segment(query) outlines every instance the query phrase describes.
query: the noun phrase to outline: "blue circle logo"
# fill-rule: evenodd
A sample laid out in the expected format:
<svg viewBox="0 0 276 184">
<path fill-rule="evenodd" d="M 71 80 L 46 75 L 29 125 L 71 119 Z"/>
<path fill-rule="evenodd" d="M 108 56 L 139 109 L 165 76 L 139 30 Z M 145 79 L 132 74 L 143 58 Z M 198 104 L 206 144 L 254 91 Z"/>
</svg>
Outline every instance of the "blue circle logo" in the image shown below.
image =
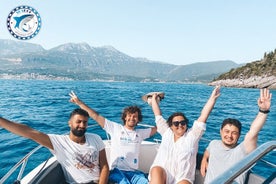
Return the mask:
<svg viewBox="0 0 276 184">
<path fill-rule="evenodd" d="M 15 8 L 11 11 L 7 19 L 7 27 L 12 36 L 18 39 L 23 40 L 27 40 L 32 38 L 36 36 L 40 30 L 41 28 L 41 18 L 38 12 L 33 8 L 29 6 L 22 5 Z"/>
</svg>

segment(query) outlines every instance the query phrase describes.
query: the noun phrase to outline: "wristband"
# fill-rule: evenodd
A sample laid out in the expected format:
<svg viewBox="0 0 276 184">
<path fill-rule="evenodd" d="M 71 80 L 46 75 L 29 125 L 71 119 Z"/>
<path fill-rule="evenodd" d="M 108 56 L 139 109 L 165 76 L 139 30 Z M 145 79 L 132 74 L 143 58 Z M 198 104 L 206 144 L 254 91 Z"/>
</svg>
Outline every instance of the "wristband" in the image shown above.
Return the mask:
<svg viewBox="0 0 276 184">
<path fill-rule="evenodd" d="M 269 110 L 265 110 L 259 109 L 259 112 L 266 114 L 267 114 L 271 111 Z"/>
</svg>

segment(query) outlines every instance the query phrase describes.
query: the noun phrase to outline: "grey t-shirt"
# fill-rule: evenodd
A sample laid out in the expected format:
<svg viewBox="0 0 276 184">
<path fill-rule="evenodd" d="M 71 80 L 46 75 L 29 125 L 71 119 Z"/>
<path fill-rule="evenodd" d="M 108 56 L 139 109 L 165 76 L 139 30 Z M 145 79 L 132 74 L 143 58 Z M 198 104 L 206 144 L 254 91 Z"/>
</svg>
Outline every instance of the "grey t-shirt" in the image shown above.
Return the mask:
<svg viewBox="0 0 276 184">
<path fill-rule="evenodd" d="M 218 176 L 228 169 L 236 163 L 246 156 L 246 153 L 243 142 L 235 147 L 236 148 L 231 148 L 231 149 L 224 146 L 221 140 L 214 140 L 209 143 L 207 150 L 209 153 L 209 158 L 206 176 L 203 184 L 207 184 L 211 182 Z M 243 174 L 236 179 L 234 180 L 240 184 L 244 183 L 246 175 L 247 174 Z"/>
</svg>

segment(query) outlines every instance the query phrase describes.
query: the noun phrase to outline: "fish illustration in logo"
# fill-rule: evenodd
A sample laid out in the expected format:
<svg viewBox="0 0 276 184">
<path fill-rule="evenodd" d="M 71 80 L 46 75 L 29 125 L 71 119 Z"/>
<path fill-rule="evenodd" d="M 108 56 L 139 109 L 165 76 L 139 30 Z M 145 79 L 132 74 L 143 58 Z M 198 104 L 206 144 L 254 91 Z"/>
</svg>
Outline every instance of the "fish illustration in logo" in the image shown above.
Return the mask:
<svg viewBox="0 0 276 184">
<path fill-rule="evenodd" d="M 38 12 L 32 7 L 24 5 L 22 5 L 13 9 L 9 14 L 7 20 L 7 26 L 8 30 L 13 37 L 22 40 L 28 40 L 36 36 L 39 32 L 41 28 L 41 18 Z"/>
<path fill-rule="evenodd" d="M 14 28 L 17 28 L 25 32 L 28 32 L 32 27 L 29 23 L 32 19 L 35 16 L 32 14 L 26 14 L 24 15 L 23 15 L 19 17 L 14 17 L 15 22 L 16 20 L 16 26 L 15 24 Z"/>
</svg>

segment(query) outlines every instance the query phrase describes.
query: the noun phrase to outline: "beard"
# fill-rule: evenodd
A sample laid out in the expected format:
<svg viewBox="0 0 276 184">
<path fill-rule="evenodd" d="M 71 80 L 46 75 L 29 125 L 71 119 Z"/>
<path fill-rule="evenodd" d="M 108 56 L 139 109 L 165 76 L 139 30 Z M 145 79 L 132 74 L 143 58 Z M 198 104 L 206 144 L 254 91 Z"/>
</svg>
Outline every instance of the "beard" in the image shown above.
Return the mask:
<svg viewBox="0 0 276 184">
<path fill-rule="evenodd" d="M 80 137 L 84 136 L 84 135 L 86 131 L 86 129 L 82 129 L 80 130 L 76 129 L 72 129 L 71 132 L 72 132 L 74 136 Z"/>
</svg>

